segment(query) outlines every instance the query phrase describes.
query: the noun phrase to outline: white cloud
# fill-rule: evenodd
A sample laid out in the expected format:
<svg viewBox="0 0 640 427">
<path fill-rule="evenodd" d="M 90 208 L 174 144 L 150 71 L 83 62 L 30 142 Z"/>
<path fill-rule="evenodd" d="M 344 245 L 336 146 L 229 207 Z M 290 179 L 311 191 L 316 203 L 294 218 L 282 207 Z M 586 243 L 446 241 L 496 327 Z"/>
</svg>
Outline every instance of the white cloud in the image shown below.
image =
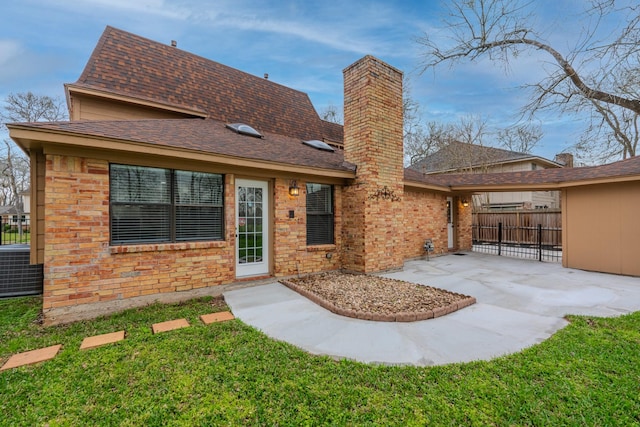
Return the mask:
<svg viewBox="0 0 640 427">
<path fill-rule="evenodd" d="M 199 25 L 207 25 L 209 29 L 235 30 L 242 32 L 260 32 L 277 35 L 283 35 L 293 40 L 293 47 L 306 41 L 332 49 L 360 54 L 371 54 L 396 56 L 402 54 L 402 49 L 398 49 L 395 43 L 397 37 L 405 37 L 407 46 L 411 45 L 405 26 L 398 27 L 398 23 L 404 20 L 398 15 L 398 11 L 383 4 L 377 4 L 353 2 L 324 2 L 319 4 L 305 3 L 302 7 L 298 4 L 294 7 L 271 3 L 266 6 L 249 2 L 236 2 L 234 7 L 221 7 L 205 2 L 198 5 L 198 9 L 193 15 Z"/>
</svg>

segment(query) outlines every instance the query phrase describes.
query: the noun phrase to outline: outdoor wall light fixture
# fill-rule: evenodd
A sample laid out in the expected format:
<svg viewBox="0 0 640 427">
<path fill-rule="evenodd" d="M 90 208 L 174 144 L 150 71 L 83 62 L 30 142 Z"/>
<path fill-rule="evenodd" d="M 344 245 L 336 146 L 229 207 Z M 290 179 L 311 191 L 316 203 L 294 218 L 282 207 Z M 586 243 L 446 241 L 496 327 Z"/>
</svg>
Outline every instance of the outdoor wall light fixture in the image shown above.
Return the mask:
<svg viewBox="0 0 640 427">
<path fill-rule="evenodd" d="M 291 180 L 290 182 L 289 191 L 289 195 L 296 197 L 299 196 L 299 186 L 298 188 L 297 183 L 295 180 Z"/>
<path fill-rule="evenodd" d="M 468 207 L 469 205 L 469 203 L 467 199 L 465 197 L 464 199 L 463 197 L 462 202 L 463 207 Z"/>
</svg>

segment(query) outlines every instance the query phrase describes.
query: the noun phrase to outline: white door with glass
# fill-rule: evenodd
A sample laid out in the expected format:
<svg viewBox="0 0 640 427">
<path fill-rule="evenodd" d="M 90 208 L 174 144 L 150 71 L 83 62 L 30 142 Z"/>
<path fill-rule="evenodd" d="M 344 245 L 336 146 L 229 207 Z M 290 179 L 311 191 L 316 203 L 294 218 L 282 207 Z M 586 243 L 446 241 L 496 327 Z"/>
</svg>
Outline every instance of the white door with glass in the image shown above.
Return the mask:
<svg viewBox="0 0 640 427">
<path fill-rule="evenodd" d="M 447 223 L 448 249 L 453 249 L 454 247 L 453 212 L 453 200 L 451 197 L 447 197 L 446 207 Z"/>
<path fill-rule="evenodd" d="M 268 183 L 264 181 L 237 179 L 236 184 L 236 277 L 261 275 L 269 274 L 269 256 L 268 191 Z"/>
</svg>

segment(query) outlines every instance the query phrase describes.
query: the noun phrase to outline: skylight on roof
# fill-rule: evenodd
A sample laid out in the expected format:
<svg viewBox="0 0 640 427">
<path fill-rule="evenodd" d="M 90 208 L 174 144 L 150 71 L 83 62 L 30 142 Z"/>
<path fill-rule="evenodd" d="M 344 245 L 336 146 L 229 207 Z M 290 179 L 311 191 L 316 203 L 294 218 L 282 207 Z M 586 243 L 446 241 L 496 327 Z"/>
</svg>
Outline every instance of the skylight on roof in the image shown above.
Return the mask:
<svg viewBox="0 0 640 427">
<path fill-rule="evenodd" d="M 232 124 L 226 124 L 226 127 L 240 134 L 254 137 L 261 138 L 264 136 L 252 127 L 243 123 L 234 123 Z"/>
<path fill-rule="evenodd" d="M 336 150 L 328 144 L 322 141 L 318 140 L 308 140 L 306 141 L 302 141 L 305 145 L 321 150 L 326 151 L 333 152 Z"/>
</svg>

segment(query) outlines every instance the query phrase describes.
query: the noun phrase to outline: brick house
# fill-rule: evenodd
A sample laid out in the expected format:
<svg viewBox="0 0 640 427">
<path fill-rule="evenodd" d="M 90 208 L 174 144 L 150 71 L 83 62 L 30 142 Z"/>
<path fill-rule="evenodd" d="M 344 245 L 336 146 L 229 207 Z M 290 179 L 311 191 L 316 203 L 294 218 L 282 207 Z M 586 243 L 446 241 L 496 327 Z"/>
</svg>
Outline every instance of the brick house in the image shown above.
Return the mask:
<svg viewBox="0 0 640 427">
<path fill-rule="evenodd" d="M 31 263 L 43 265 L 43 315 L 48 324 L 90 317 L 156 301 L 174 301 L 207 294 L 217 294 L 250 281 L 341 269 L 366 273 L 402 268 L 404 260 L 423 256 L 425 239 L 432 238 L 436 254 L 471 248 L 471 210 L 467 202 L 474 192 L 534 189 L 571 191 L 593 184 L 608 185 L 622 180 L 629 187 L 618 196 L 638 199 L 636 191 L 640 181 L 640 161 L 593 172 L 598 179 L 568 173 L 559 178 L 544 171 L 483 175 L 428 175 L 403 167 L 402 112 L 402 72 L 369 55 L 344 69 L 344 127 L 321 120 L 306 94 L 163 44 L 107 26 L 78 81 L 65 86 L 70 115 L 69 122 L 8 124 L 11 138 L 31 157 Z M 633 249 L 638 245 L 628 239 L 621 243 Z M 572 229 L 579 235 L 584 225 Z"/>
<path fill-rule="evenodd" d="M 402 112 L 402 73 L 372 56 L 365 57 L 345 69 L 345 127 L 321 120 L 306 94 L 163 44 L 107 26 L 77 83 L 65 85 L 70 115 L 69 122 L 9 124 L 11 136 L 30 156 L 32 168 L 32 262 L 44 265 L 43 310 L 47 323 L 91 316 L 153 301 L 186 298 L 205 293 L 218 293 L 245 280 L 287 276 L 340 269 L 369 272 L 401 268 L 406 258 L 422 256 L 425 238 L 432 238 L 437 253 L 471 248 L 471 214 L 460 202 L 465 196 L 403 169 Z M 448 236 L 447 221 L 455 223 L 455 235 Z"/>
</svg>

